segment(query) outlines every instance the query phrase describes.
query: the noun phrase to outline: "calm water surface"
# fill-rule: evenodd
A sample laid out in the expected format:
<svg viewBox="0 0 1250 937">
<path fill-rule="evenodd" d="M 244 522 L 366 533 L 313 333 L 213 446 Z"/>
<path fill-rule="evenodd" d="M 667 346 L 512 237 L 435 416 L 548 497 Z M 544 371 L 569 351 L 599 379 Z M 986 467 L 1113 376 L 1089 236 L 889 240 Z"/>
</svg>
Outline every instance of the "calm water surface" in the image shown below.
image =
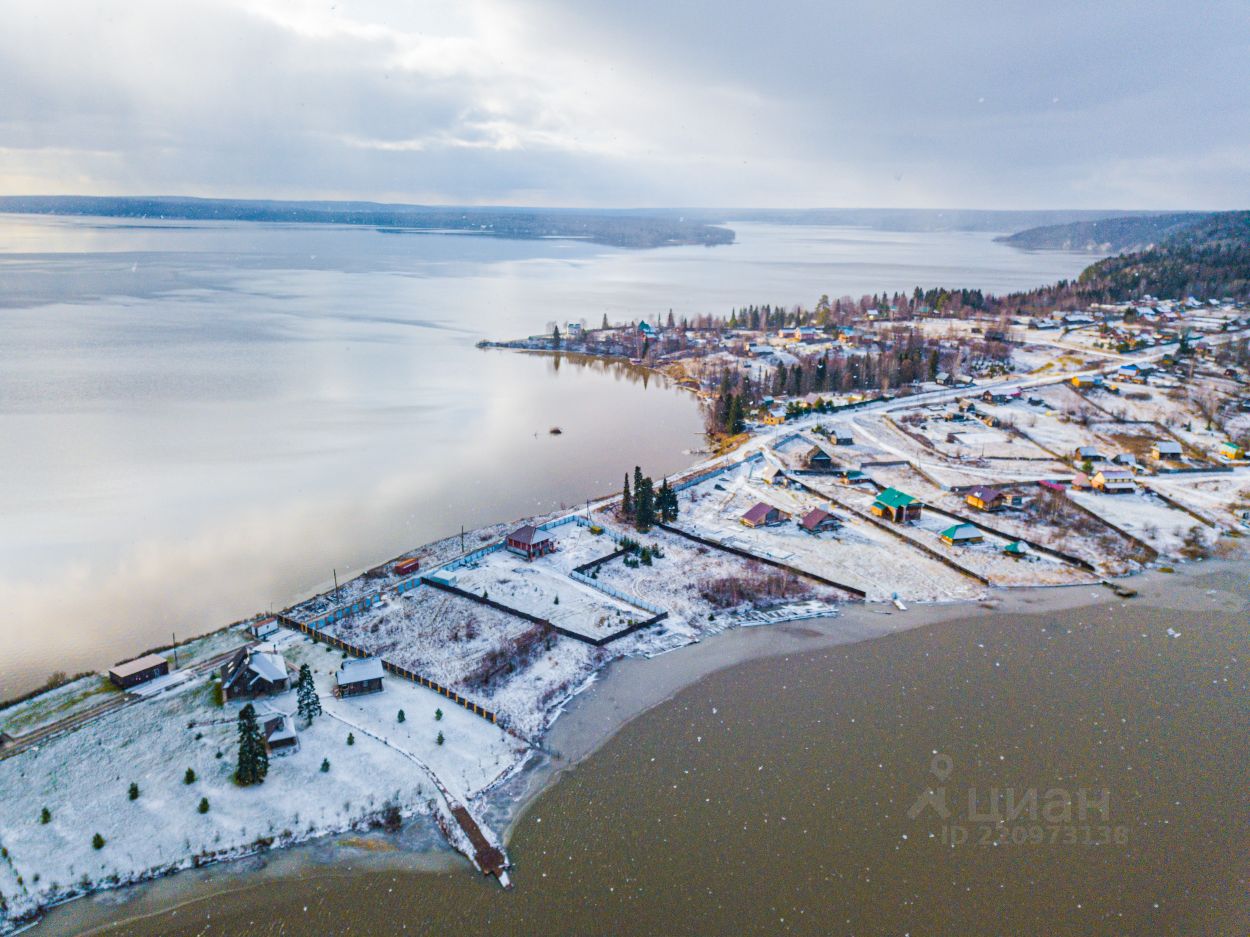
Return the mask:
<svg viewBox="0 0 1250 937">
<path fill-rule="evenodd" d="M 279 935 L 517 934 L 1090 935 L 1240 935 L 1250 927 L 1250 795 L 1245 784 L 1250 599 L 1245 562 L 1217 573 L 1149 586 L 1141 599 L 1039 614 L 968 612 L 941 624 L 857 644 L 754 660 L 708 676 L 634 721 L 535 800 L 515 826 L 510 844 L 516 889 L 506 894 L 466 870 L 408 871 L 310 866 L 280 877 L 231 873 L 179 890 L 175 879 L 117 907 L 104 897 L 59 908 L 35 934 L 69 934 L 128 917 L 99 931 L 112 937 L 218 934 Z M 997 796 L 1025 802 L 1031 790 L 1044 800 L 1061 794 L 1103 805 L 1078 818 L 1024 816 L 1003 826 L 977 819 Z M 757 629 L 757 654 L 771 641 L 803 642 L 802 622 L 777 635 Z M 909 816 L 926 792 L 941 790 L 949 817 L 928 806 Z M 629 662 L 634 680 L 654 662 Z M 951 844 L 951 828 L 965 830 L 968 840 Z"/>
<path fill-rule="evenodd" d="M 281 606 L 421 543 L 473 526 L 519 517 L 617 489 L 622 472 L 639 463 L 650 473 L 672 472 L 692 462 L 701 423 L 693 397 L 629 371 L 474 349 L 476 340 L 538 333 L 551 321 L 629 319 L 716 311 L 751 302 L 812 303 L 818 298 L 935 283 L 1014 289 L 1073 275 L 1090 260 L 1086 255 L 1019 252 L 980 234 L 900 234 L 851 229 L 736 225 L 740 242 L 730 247 L 625 251 L 566 241 L 520 242 L 473 237 L 390 234 L 353 228 L 232 223 L 200 224 L 0 216 L 0 698 L 31 688 L 52 671 L 101 667 L 148 646 L 212 629 L 265 608 Z"/>
</svg>

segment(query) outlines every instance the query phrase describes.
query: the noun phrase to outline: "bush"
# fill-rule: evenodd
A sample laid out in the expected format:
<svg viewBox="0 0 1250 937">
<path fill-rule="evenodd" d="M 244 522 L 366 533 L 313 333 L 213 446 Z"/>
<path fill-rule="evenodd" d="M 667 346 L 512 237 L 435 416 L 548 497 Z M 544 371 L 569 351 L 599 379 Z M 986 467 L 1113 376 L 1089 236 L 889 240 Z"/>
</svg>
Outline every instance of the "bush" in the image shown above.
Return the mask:
<svg viewBox="0 0 1250 937">
<path fill-rule="evenodd" d="M 445 741 L 444 734 L 440 731 L 437 736 L 436 740 L 438 745 L 443 745 Z"/>
<path fill-rule="evenodd" d="M 349 746 L 353 746 L 355 743 L 355 739 L 354 734 L 349 732 L 345 743 Z"/>
<path fill-rule="evenodd" d="M 105 844 L 105 839 L 98 832 L 93 835 L 91 842 L 93 849 L 98 850 L 102 849 Z"/>
<path fill-rule="evenodd" d="M 406 720 L 406 716 L 404 710 L 400 709 L 397 715 L 397 723 L 404 723 Z"/>
<path fill-rule="evenodd" d="M 434 716 L 436 721 L 441 721 L 443 717 L 443 711 L 439 707 L 435 712 Z"/>
<path fill-rule="evenodd" d="M 46 806 L 42 808 L 40 815 L 40 823 L 46 825 L 51 821 L 52 815 L 49 809 Z"/>
<path fill-rule="evenodd" d="M 138 799 L 140 795 L 140 790 L 138 784 L 133 782 L 129 785 L 128 796 L 131 801 L 134 801 Z"/>
<path fill-rule="evenodd" d="M 205 814 L 209 812 L 210 807 L 208 799 L 206 797 L 202 797 L 198 805 L 197 809 L 200 814 Z"/>
<path fill-rule="evenodd" d="M 330 763 L 328 758 L 323 758 L 320 768 L 321 773 L 328 773 L 330 769 Z"/>
<path fill-rule="evenodd" d="M 196 773 L 192 768 L 188 767 L 184 775 L 184 784 L 189 785 L 193 784 L 197 779 Z"/>
</svg>

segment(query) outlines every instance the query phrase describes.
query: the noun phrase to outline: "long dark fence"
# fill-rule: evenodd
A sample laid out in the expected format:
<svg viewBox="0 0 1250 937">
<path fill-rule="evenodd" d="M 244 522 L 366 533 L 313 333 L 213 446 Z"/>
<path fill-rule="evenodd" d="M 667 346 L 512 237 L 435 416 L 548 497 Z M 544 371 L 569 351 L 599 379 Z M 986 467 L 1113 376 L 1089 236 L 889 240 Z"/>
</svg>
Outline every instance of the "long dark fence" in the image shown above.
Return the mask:
<svg viewBox="0 0 1250 937">
<path fill-rule="evenodd" d="M 551 621 L 446 583 L 427 578 L 423 579 L 423 583 L 437 589 L 534 623 L 544 626 L 561 635 L 593 646 L 600 647 L 664 620 L 668 617 L 668 612 L 662 612 L 642 621 L 633 623 L 627 627 L 600 638 L 595 638 L 555 625 Z"/>
<path fill-rule="evenodd" d="M 478 716 L 494 724 L 498 722 L 497 714 L 462 696 L 450 689 L 413 671 L 386 660 L 381 660 L 382 666 L 388 672 L 436 692 Z M 309 635 L 318 641 L 346 652 L 357 657 L 373 657 L 371 653 L 339 638 L 283 614 L 277 612 L 274 616 L 281 624 Z"/>
<path fill-rule="evenodd" d="M 857 599 L 863 600 L 867 597 L 865 591 L 789 565 L 721 542 L 697 535 L 683 529 L 659 522 L 656 526 L 670 533 L 703 545 L 739 556 L 758 563 L 780 569 L 789 573 L 833 587 L 848 593 Z"/>
</svg>

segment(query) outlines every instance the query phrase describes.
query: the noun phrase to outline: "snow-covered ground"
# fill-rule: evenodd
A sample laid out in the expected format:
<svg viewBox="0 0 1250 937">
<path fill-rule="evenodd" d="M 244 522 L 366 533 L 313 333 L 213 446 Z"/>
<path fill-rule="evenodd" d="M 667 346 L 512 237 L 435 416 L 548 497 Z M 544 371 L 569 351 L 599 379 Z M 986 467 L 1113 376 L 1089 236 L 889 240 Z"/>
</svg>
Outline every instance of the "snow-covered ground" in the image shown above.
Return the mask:
<svg viewBox="0 0 1250 937">
<path fill-rule="evenodd" d="M 865 591 L 870 601 L 885 601 L 895 594 L 915 601 L 944 601 L 973 598 L 984 590 L 981 585 L 921 553 L 907 551 L 897 538 L 835 506 L 833 512 L 845 521 L 841 530 L 812 536 L 794 522 L 814 507 L 830 506 L 828 501 L 798 489 L 770 486 L 760 480 L 758 467 L 746 466 L 683 492 L 683 513 L 678 525 L 702 536 Z M 792 514 L 792 519 L 777 526 L 752 529 L 740 524 L 741 515 L 760 500 Z M 836 498 L 867 497 L 824 476 L 804 476 L 806 483 L 827 488 Z"/>
<path fill-rule="evenodd" d="M 11 872 L 4 894 L 14 915 L 97 884 L 119 884 L 206 861 L 368 824 L 390 805 L 406 815 L 426 811 L 437 792 L 426 765 L 456 797 L 467 798 L 491 784 L 521 756 L 525 746 L 500 729 L 414 684 L 389 677 L 381 694 L 338 701 L 329 694 L 341 656 L 292 633 L 279 643 L 292 666 L 310 662 L 325 712 L 311 727 L 299 729 L 299 751 L 273 756 L 265 783 L 246 788 L 235 785 L 238 701 L 217 707 L 209 680 L 202 677 L 165 695 L 129 706 L 20 755 L 0 761 L 0 826 Z M 295 712 L 295 694 L 290 692 L 255 703 L 262 720 L 268 712 Z M 105 841 L 101 849 L 92 848 L 92 837 L 98 833 Z M 138 784 L 139 798 L 128 799 L 129 784 Z M 52 812 L 48 824 L 40 821 L 44 806 Z M 195 782 L 184 783 L 188 767 L 195 771 Z M 208 812 L 198 812 L 201 798 L 208 799 Z"/>
<path fill-rule="evenodd" d="M 1069 495 L 1074 501 L 1120 528 L 1139 538 L 1161 552 L 1173 556 L 1178 555 L 1186 535 L 1195 526 L 1202 527 L 1194 518 L 1170 506 L 1161 499 L 1140 489 L 1132 494 L 1107 494 L 1084 491 L 1073 491 Z M 1203 527 L 1204 540 L 1208 537 Z"/>
</svg>

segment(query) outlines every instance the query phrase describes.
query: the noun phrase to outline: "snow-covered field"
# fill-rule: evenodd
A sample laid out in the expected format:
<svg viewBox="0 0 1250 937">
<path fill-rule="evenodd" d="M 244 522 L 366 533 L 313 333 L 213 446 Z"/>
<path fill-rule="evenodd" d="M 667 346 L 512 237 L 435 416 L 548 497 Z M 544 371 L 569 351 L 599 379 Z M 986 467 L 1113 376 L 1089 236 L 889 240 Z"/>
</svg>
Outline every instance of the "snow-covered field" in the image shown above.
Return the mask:
<svg viewBox="0 0 1250 937">
<path fill-rule="evenodd" d="M 920 601 L 945 601 L 976 597 L 984 587 L 919 552 L 906 552 L 900 541 L 869 523 L 835 506 L 834 511 L 846 524 L 838 531 L 812 536 L 793 522 L 814 507 L 828 506 L 828 501 L 802 491 L 766 485 L 758 479 L 758 468 L 743 467 L 683 492 L 683 516 L 678 520 L 683 529 L 865 591 L 871 601 L 885 601 L 896 593 L 902 598 Z M 758 501 L 764 501 L 792 514 L 792 520 L 776 526 L 753 529 L 741 525 L 740 516 Z M 838 498 L 868 497 L 820 476 L 806 476 L 803 480 L 814 487 L 823 486 Z"/>
<path fill-rule="evenodd" d="M 1074 501 L 1115 525 L 1149 544 L 1160 552 L 1174 556 L 1178 554 L 1187 533 L 1195 526 L 1201 526 L 1193 517 L 1173 508 L 1160 499 L 1139 489 L 1136 493 L 1115 495 L 1084 491 L 1073 491 L 1069 495 Z"/>
<path fill-rule="evenodd" d="M 455 796 L 468 798 L 513 766 L 525 747 L 500 729 L 414 684 L 389 677 L 381 694 L 342 701 L 330 696 L 332 676 L 342 657 L 293 634 L 280 643 L 290 664 L 311 663 L 325 713 L 299 734 L 299 751 L 271 757 L 269 774 L 262 785 L 244 788 L 233 783 L 239 701 L 217 707 L 209 681 L 203 677 L 166 695 L 129 706 L 17 756 L 0 761 L 0 830 L 9 861 L 10 880 L 1 887 L 14 915 L 97 884 L 119 884 L 209 860 L 368 824 L 390 805 L 406 815 L 426 811 L 436 792 L 427 765 Z M 295 712 L 293 692 L 256 703 L 262 720 L 268 711 Z M 129 784 L 138 784 L 138 799 L 128 799 Z M 103 848 L 92 848 L 92 836 L 103 836 Z M 44 806 L 52 812 L 48 824 L 40 821 Z M 195 771 L 195 782 L 184 783 L 188 767 Z M 198 812 L 202 797 L 208 799 L 208 812 Z"/>
</svg>

